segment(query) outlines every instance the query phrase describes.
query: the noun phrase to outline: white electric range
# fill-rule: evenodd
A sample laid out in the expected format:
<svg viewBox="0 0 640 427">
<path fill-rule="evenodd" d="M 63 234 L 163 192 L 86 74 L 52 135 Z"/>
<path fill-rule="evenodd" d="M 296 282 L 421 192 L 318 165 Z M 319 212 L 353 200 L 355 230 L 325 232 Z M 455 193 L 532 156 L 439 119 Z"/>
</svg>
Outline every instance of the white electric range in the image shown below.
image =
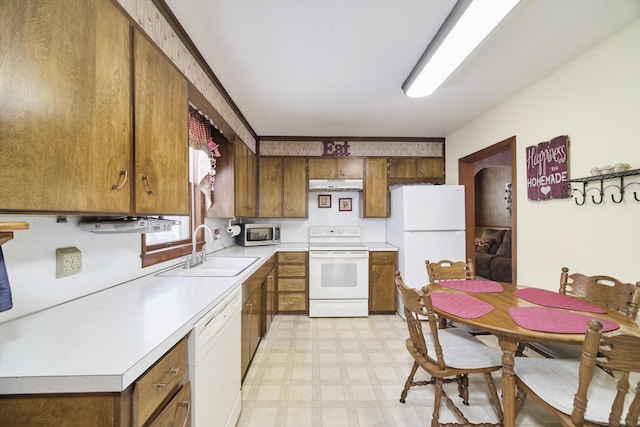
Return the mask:
<svg viewBox="0 0 640 427">
<path fill-rule="evenodd" d="M 368 283 L 368 248 L 360 243 L 360 228 L 356 226 L 312 226 L 309 230 L 309 317 L 368 317 L 368 296 L 369 292 Z"/>
</svg>

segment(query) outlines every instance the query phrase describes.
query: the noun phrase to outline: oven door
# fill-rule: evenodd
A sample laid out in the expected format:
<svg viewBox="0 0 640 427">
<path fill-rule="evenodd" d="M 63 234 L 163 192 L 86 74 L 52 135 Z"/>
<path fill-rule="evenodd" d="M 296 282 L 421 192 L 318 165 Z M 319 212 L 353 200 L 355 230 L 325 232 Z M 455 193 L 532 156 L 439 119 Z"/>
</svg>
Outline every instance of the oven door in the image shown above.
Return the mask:
<svg viewBox="0 0 640 427">
<path fill-rule="evenodd" d="M 310 250 L 309 257 L 309 299 L 368 299 L 368 251 Z"/>
</svg>

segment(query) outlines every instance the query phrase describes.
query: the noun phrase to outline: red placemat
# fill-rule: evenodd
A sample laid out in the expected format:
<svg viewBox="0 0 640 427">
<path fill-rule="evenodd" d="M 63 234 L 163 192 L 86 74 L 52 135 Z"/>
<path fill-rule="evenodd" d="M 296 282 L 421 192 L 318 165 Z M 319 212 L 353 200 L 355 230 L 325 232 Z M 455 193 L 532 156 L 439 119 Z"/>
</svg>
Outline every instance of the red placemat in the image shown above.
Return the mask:
<svg viewBox="0 0 640 427">
<path fill-rule="evenodd" d="M 606 309 L 588 302 L 582 299 L 547 290 L 536 288 L 524 288 L 517 290 L 512 294 L 527 301 L 540 305 L 551 307 L 580 311 L 596 313 L 606 313 Z"/>
<path fill-rule="evenodd" d="M 430 294 L 433 306 L 443 311 L 461 318 L 475 318 L 480 317 L 490 312 L 495 308 L 492 305 L 471 296 L 458 294 L 454 294 L 443 292 L 432 292 Z"/>
<path fill-rule="evenodd" d="M 508 309 L 509 314 L 516 324 L 523 328 L 542 332 L 565 333 L 585 333 L 588 327 L 588 321 L 595 317 L 591 316 L 548 307 L 513 307 Z M 597 318 L 603 325 L 602 332 L 608 332 L 619 328 L 619 324 L 603 319 Z"/>
<path fill-rule="evenodd" d="M 502 292 L 504 288 L 498 282 L 485 280 L 443 280 L 436 283 L 441 286 L 463 291 L 474 293 L 475 292 L 487 292 L 485 293 Z"/>
</svg>

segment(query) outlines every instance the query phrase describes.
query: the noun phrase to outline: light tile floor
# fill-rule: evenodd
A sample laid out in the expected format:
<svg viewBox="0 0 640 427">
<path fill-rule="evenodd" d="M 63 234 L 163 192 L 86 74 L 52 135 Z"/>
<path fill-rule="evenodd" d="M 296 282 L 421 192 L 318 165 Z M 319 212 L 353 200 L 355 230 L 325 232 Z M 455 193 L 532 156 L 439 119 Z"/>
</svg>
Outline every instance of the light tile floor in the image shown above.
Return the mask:
<svg viewBox="0 0 640 427">
<path fill-rule="evenodd" d="M 243 407 L 238 427 L 294 426 L 324 427 L 429 426 L 433 407 L 433 386 L 411 388 L 405 404 L 399 403 L 399 397 L 413 362 L 405 347 L 405 340 L 408 333 L 404 322 L 398 315 L 373 315 L 366 318 L 311 318 L 300 315 L 277 315 L 268 334 L 262 340 L 243 384 Z M 470 407 L 460 406 L 470 422 L 496 422 L 497 418 L 484 379 L 478 375 L 470 377 Z M 546 426 L 559 425 L 545 410 L 529 399 L 516 421 L 518 426 Z M 440 420 L 454 422 L 455 418 L 443 403 Z M 459 404 L 455 385 L 451 384 L 449 395 Z M 494 337 L 483 337 L 486 343 L 497 348 Z M 500 393 L 500 373 L 493 376 Z"/>
</svg>

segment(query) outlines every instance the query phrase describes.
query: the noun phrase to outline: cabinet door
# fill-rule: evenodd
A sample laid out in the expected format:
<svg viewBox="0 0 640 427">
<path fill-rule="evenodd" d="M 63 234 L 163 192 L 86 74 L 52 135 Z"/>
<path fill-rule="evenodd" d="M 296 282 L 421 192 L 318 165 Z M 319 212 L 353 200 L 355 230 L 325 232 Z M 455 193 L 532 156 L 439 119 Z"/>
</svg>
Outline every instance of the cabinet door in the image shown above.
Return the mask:
<svg viewBox="0 0 640 427">
<path fill-rule="evenodd" d="M 363 159 L 349 159 L 351 158 L 343 159 L 339 158 L 337 161 L 337 178 L 352 179 L 359 178 L 363 178 L 364 170 L 364 164 Z"/>
<path fill-rule="evenodd" d="M 308 187 L 306 159 L 302 158 L 288 158 L 283 160 L 284 166 L 284 170 L 282 216 L 286 218 L 306 218 L 308 204 L 307 200 L 308 194 Z"/>
<path fill-rule="evenodd" d="M 142 215 L 153 214 L 166 214 L 189 215 L 188 153 L 188 103 L 187 82 L 153 44 L 137 31 L 134 34 L 135 106 L 135 139 L 136 181 L 135 212 Z"/>
<path fill-rule="evenodd" d="M 282 216 L 283 198 L 282 189 L 283 191 L 284 174 L 282 164 L 282 158 L 268 157 L 264 157 L 260 159 L 259 172 L 259 213 L 260 217 L 275 218 Z"/>
<path fill-rule="evenodd" d="M 389 174 L 390 178 L 417 178 L 417 164 L 415 158 L 405 158 L 403 159 L 393 158 L 389 160 Z"/>
<path fill-rule="evenodd" d="M 269 330 L 275 314 L 276 307 L 277 301 L 276 286 L 276 268 L 274 267 L 267 276 L 266 281 L 266 295 L 265 308 L 266 306 L 265 319 L 264 317 L 265 322 L 263 331 L 263 335 L 267 334 Z"/>
<path fill-rule="evenodd" d="M 394 313 L 396 310 L 396 289 L 394 280 L 395 276 L 396 262 L 396 252 L 370 252 L 369 291 L 369 309 L 370 313 Z"/>
<path fill-rule="evenodd" d="M 159 414 L 149 425 L 149 427 L 162 427 L 185 426 L 191 426 L 191 383 L 187 382 L 180 390 L 166 405 Z"/>
<path fill-rule="evenodd" d="M 235 152 L 235 215 L 242 217 L 247 216 L 248 209 L 247 206 L 247 197 L 246 192 L 247 188 L 248 160 L 247 162 L 248 152 L 248 147 L 236 137 Z"/>
<path fill-rule="evenodd" d="M 2 163 L 0 170 L 0 211 L 34 211 L 127 213 L 131 211 L 131 182 L 132 164 L 131 141 L 131 35 L 129 22 L 110 1 L 73 0 L 64 2 L 40 2 L 14 1 L 2 2 L 0 24 L 0 97 L 3 107 L 0 116 L 0 139 Z M 129 180 L 123 184 L 125 173 Z"/>
<path fill-rule="evenodd" d="M 257 203 L 257 158 L 255 154 L 247 148 L 247 187 L 246 191 L 247 197 L 247 210 L 246 217 L 256 217 L 257 213 L 256 211 Z"/>
<path fill-rule="evenodd" d="M 417 171 L 418 177 L 423 178 L 444 178 L 444 159 L 441 157 L 435 158 L 431 158 L 425 157 L 417 159 Z"/>
<path fill-rule="evenodd" d="M 379 158 L 371 158 L 365 160 L 365 171 L 362 214 L 364 218 L 383 218 L 388 217 L 389 208 L 388 210 L 389 201 L 388 192 L 387 160 Z"/>
<path fill-rule="evenodd" d="M 309 158 L 309 179 L 326 179 L 335 178 L 337 173 L 337 164 L 335 158 Z"/>
</svg>

